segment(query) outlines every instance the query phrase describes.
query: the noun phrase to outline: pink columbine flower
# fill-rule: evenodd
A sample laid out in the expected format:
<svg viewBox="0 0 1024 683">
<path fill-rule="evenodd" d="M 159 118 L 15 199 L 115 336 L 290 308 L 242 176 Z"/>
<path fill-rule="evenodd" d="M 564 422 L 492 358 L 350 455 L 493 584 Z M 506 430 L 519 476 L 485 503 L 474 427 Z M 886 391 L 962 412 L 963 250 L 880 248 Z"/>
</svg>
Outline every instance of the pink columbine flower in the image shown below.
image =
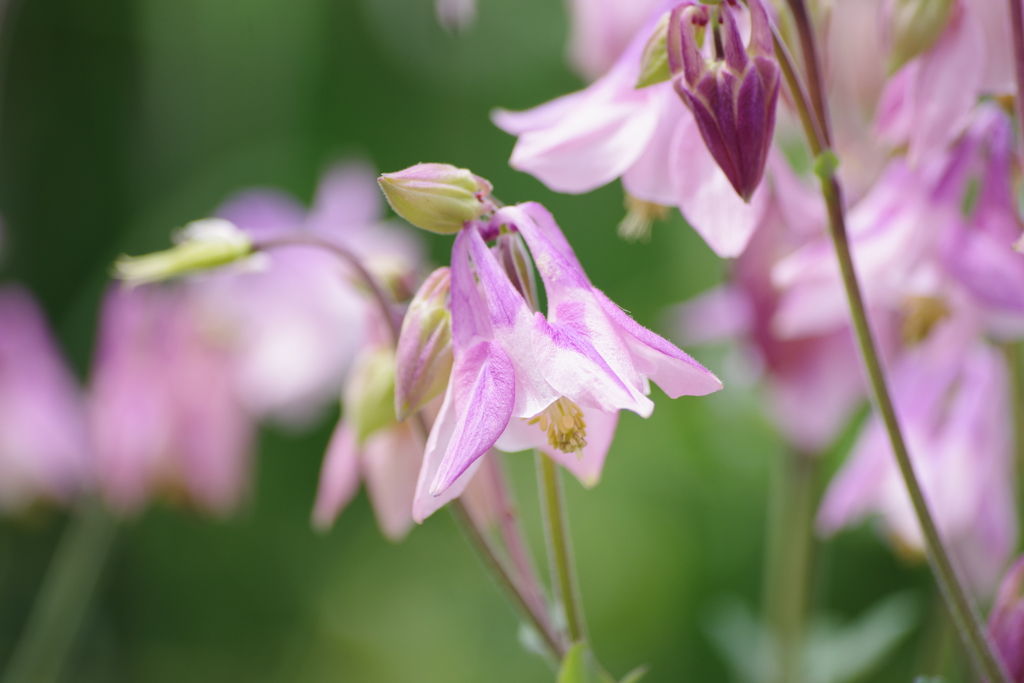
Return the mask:
<svg viewBox="0 0 1024 683">
<path fill-rule="evenodd" d="M 988 626 L 990 634 L 1012 680 L 1018 682 L 1024 681 L 1024 587 L 1021 582 L 1024 578 L 1024 557 L 1018 557 L 1001 582 L 989 618 Z"/>
<path fill-rule="evenodd" d="M 235 396 L 229 347 L 230 337 L 218 317 L 200 306 L 197 298 L 185 287 L 142 286 L 132 289 L 114 286 L 109 289 L 104 301 L 89 394 L 89 420 L 101 491 L 112 506 L 126 512 L 137 512 L 152 496 L 161 493 L 183 496 L 202 509 L 219 514 L 231 512 L 240 502 L 248 487 L 253 423 Z"/>
<path fill-rule="evenodd" d="M 1017 529 L 1010 427 L 1012 423 L 1006 365 L 999 351 L 978 339 L 978 320 L 968 306 L 940 323 L 925 341 L 904 353 L 891 369 L 891 381 L 896 409 L 916 472 L 935 520 L 971 586 L 980 594 L 990 594 L 1016 545 Z M 913 555 L 924 555 L 924 541 L 884 429 L 877 417 L 873 417 L 863 430 L 850 457 L 828 488 L 818 514 L 818 529 L 828 535 L 871 514 L 879 515 L 887 535 L 895 541 L 897 548 Z"/>
<path fill-rule="evenodd" d="M 236 382 L 240 398 L 253 415 L 288 424 L 307 424 L 336 401 L 353 358 L 365 346 L 367 310 L 375 304 L 368 299 L 358 277 L 336 256 L 316 246 L 274 247 L 263 270 L 207 275 L 202 284 L 203 293 L 232 327 L 238 340 Z M 322 180 L 312 209 L 308 211 L 290 196 L 271 190 L 249 190 L 226 202 L 217 214 L 231 221 L 257 241 L 279 238 L 311 236 L 337 243 L 355 254 L 373 274 L 400 298 L 407 297 L 422 259 L 421 242 L 407 230 L 381 222 L 383 207 L 373 170 L 361 163 L 337 165 Z"/>
<path fill-rule="evenodd" d="M 0 287 L 0 511 L 15 512 L 40 499 L 66 503 L 92 483 L 88 444 L 81 393 L 49 331 L 45 317 L 28 291 L 16 285 Z"/>
<path fill-rule="evenodd" d="M 780 68 L 774 57 L 771 30 L 767 13 L 760 0 L 752 0 L 748 3 L 750 19 L 749 46 L 744 46 L 735 14 L 735 0 L 726 0 L 712 9 L 706 5 L 683 5 L 673 10 L 668 26 L 667 49 L 673 87 L 693 114 L 703 139 L 711 154 L 735 190 L 745 201 L 749 201 L 762 178 L 774 132 L 776 107 L 780 88 Z M 705 35 L 705 41 L 715 46 L 714 59 L 706 59 L 697 38 L 698 27 Z M 718 26 L 708 25 L 716 21 L 721 23 L 719 55 Z"/>
<path fill-rule="evenodd" d="M 557 224 L 541 205 L 529 203 L 496 210 L 489 223 L 471 222 L 456 236 L 451 263 L 451 307 L 454 365 L 444 400 L 430 435 L 417 488 L 414 517 L 419 522 L 443 504 L 462 493 L 484 453 L 493 446 L 510 451 L 539 446 L 591 486 L 596 483 L 616 425 L 618 410 L 629 409 L 645 417 L 650 415 L 649 380 L 655 381 L 671 397 L 707 394 L 722 388 L 716 377 L 675 346 L 639 325 L 591 284 Z M 529 248 L 547 292 L 548 316 L 535 312 L 484 241 L 505 231 L 519 233 Z"/>
<path fill-rule="evenodd" d="M 588 192 L 621 177 L 627 195 L 656 205 L 677 206 L 687 220 L 719 256 L 734 257 L 742 252 L 765 211 L 766 193 L 756 189 L 745 203 L 706 145 L 697 122 L 667 81 L 636 89 L 645 47 L 664 12 L 652 15 L 609 72 L 582 91 L 567 95 L 524 112 L 495 111 L 493 119 L 500 128 L 519 137 L 509 162 L 514 168 L 532 174 L 554 191 L 576 194 Z M 760 146 L 755 156 L 761 158 Z"/>
</svg>

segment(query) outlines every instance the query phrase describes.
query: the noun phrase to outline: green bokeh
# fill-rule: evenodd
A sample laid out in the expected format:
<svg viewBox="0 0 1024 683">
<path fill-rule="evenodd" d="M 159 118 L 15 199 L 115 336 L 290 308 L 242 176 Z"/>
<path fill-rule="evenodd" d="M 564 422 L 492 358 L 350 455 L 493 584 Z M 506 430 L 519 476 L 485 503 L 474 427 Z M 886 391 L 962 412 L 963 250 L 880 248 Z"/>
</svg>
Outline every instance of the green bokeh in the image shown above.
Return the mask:
<svg viewBox="0 0 1024 683">
<path fill-rule="evenodd" d="M 623 199 L 617 184 L 582 197 L 557 195 L 506 165 L 513 140 L 488 122 L 492 107 L 524 108 L 581 86 L 563 63 L 566 20 L 561 0 L 480 0 L 479 22 L 469 34 L 455 39 L 436 27 L 429 0 L 15 0 L 2 36 L 5 75 L 0 143 L 0 210 L 6 222 L 3 275 L 27 283 L 40 297 L 76 370 L 87 376 L 97 304 L 114 255 L 163 247 L 172 228 L 208 214 L 227 194 L 252 185 L 280 186 L 308 201 L 321 171 L 334 160 L 357 154 L 390 171 L 421 161 L 454 162 L 490 179 L 504 202 L 539 200 L 553 210 L 595 283 L 643 323 L 658 328 L 663 309 L 718 282 L 726 267 L 678 217 L 657 226 L 650 244 L 625 244 L 615 236 Z M 546 664 L 518 646 L 516 621 L 445 513 L 436 515 L 398 546 L 381 539 L 362 494 L 328 535 L 315 535 L 308 521 L 320 460 L 331 429 L 330 419 L 308 434 L 264 433 L 252 501 L 234 519 L 221 523 L 158 505 L 122 527 L 102 588 L 66 679 L 70 681 L 491 683 L 554 680 Z M 726 681 L 729 675 L 701 627 L 712 604 L 723 595 L 737 594 L 753 608 L 759 604 L 769 470 L 784 447 L 758 413 L 751 392 L 739 387 L 708 398 L 671 401 L 656 392 L 657 410 L 650 420 L 624 415 L 601 485 L 590 492 L 569 484 L 570 511 L 584 598 L 596 652 L 619 675 L 641 663 L 652 665 L 647 681 Z M 818 553 L 814 606 L 849 617 L 896 590 L 915 585 L 924 599 L 931 588 L 924 571 L 901 567 L 867 528 L 832 541 Z M 65 518 L 45 510 L 0 525 L 0 663 L 6 659 Z M 535 548 L 541 549 L 532 459 L 522 454 L 509 462 Z M 915 653 L 912 641 L 873 680 L 907 681 Z M 431 254 L 443 262 L 451 239 L 431 236 Z M 720 372 L 721 355 L 700 356 Z"/>
</svg>

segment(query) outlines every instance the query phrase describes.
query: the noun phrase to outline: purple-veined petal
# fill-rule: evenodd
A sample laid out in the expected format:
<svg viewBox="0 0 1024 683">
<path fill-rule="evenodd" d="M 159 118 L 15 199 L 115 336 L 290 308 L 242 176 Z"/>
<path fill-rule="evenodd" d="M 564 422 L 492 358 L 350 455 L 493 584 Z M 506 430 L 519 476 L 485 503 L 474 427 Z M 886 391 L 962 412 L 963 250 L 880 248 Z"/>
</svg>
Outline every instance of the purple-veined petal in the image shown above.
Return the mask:
<svg viewBox="0 0 1024 683">
<path fill-rule="evenodd" d="M 467 348 L 478 338 L 489 339 L 493 338 L 493 332 L 487 308 L 479 290 L 469 260 L 469 245 L 472 230 L 461 230 L 453 243 L 451 266 L 450 302 L 452 323 L 453 344 L 457 355 Z"/>
<path fill-rule="evenodd" d="M 322 465 L 316 498 L 312 515 L 312 522 L 317 529 L 325 530 L 331 527 L 339 514 L 351 501 L 358 491 L 360 478 L 359 456 L 355 433 L 343 419 L 337 425 L 332 435 Z"/>
<path fill-rule="evenodd" d="M 622 333 L 639 371 L 652 380 L 672 399 L 684 395 L 705 395 L 723 389 L 722 383 L 716 376 L 687 354 L 663 338 L 637 323 L 602 292 L 593 290 L 603 311 Z"/>
<path fill-rule="evenodd" d="M 439 412 L 435 420 L 426 444 L 421 468 L 418 476 L 413 504 L 413 518 L 416 523 L 421 523 L 429 516 L 452 500 L 461 495 L 477 470 L 481 461 L 479 458 L 450 486 L 441 495 L 433 496 L 429 491 L 431 484 L 434 480 L 456 428 L 457 420 L 454 395 L 454 384 L 450 383 L 446 392 Z"/>
<path fill-rule="evenodd" d="M 438 496 L 451 486 L 466 469 L 492 446 L 504 430 L 511 416 L 515 402 L 515 377 L 512 362 L 498 343 L 491 341 L 480 341 L 456 359 L 451 381 L 457 410 L 457 418 L 447 449 L 429 489 L 431 495 Z"/>
</svg>

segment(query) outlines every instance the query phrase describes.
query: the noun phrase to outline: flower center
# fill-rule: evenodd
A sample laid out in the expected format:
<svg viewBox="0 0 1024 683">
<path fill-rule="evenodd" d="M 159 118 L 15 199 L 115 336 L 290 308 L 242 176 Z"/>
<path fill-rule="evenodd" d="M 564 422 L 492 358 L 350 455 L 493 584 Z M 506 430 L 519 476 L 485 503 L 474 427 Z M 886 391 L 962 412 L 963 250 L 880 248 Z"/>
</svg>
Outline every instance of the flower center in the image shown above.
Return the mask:
<svg viewBox="0 0 1024 683">
<path fill-rule="evenodd" d="M 565 453 L 574 452 L 578 455 L 582 455 L 582 450 L 586 445 L 586 426 L 581 409 L 574 402 L 564 397 L 560 397 L 539 414 L 528 421 L 528 424 L 537 424 L 541 430 L 546 433 L 551 446 Z"/>
</svg>

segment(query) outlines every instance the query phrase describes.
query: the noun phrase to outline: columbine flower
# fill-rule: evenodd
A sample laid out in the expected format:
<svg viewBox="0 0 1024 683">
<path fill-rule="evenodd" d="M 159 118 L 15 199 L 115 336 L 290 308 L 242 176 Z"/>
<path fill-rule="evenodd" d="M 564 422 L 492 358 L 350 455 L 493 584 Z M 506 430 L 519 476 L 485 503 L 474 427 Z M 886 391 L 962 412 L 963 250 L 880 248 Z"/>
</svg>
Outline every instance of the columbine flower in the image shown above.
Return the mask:
<svg viewBox="0 0 1024 683">
<path fill-rule="evenodd" d="M 366 343 L 368 310 L 377 305 L 368 298 L 361 280 L 339 258 L 318 246 L 279 246 L 266 253 L 267 262 L 262 271 L 217 274 L 206 277 L 200 287 L 208 305 L 219 312 L 232 329 L 238 343 L 236 379 L 240 398 L 253 415 L 292 425 L 307 423 L 336 401 L 353 358 Z M 217 212 L 234 223 L 255 241 L 311 237 L 340 245 L 355 255 L 398 299 L 407 299 L 422 258 L 421 242 L 405 228 L 380 222 L 383 206 L 373 171 L 361 163 L 349 163 L 333 168 L 322 180 L 312 208 L 308 210 L 288 195 L 270 190 L 249 190 L 227 201 Z"/>
<path fill-rule="evenodd" d="M 16 511 L 39 499 L 66 502 L 91 483 L 88 442 L 80 390 L 52 338 L 42 312 L 30 294 L 19 286 L 8 285 L 0 289 L 0 510 L 7 512 Z"/>
<path fill-rule="evenodd" d="M 184 287 L 164 288 L 147 286 L 131 289 L 112 287 L 105 296 L 89 395 L 89 417 L 101 490 L 112 506 L 128 512 L 137 511 L 154 493 L 182 494 L 198 506 L 215 513 L 228 513 L 239 504 L 249 482 L 249 462 L 253 425 L 236 398 L 232 382 L 231 361 L 219 328 Z"/>
<path fill-rule="evenodd" d="M 774 130 L 776 108 L 780 85 L 780 69 L 774 57 L 771 29 L 766 11 L 760 0 L 749 0 L 750 28 L 749 47 L 744 47 L 734 9 L 735 0 L 726 0 L 713 9 L 705 5 L 683 5 L 672 11 L 667 34 L 667 54 L 675 90 L 693 113 L 703 139 L 712 155 L 736 191 L 745 201 L 749 201 L 762 178 Z M 697 38 L 698 27 L 715 49 L 714 60 L 705 59 Z"/>
<path fill-rule="evenodd" d="M 548 212 L 538 204 L 529 203 L 497 210 L 487 224 L 472 221 L 456 236 L 451 265 L 451 306 L 454 365 L 444 400 L 430 435 L 417 488 L 414 516 L 418 522 L 463 491 L 484 453 L 493 446 L 510 451 L 538 445 L 581 477 L 585 484 L 595 485 L 613 434 L 619 409 L 628 409 L 646 417 L 652 412 L 648 380 L 654 380 L 672 397 L 707 394 L 722 388 L 717 378 L 670 343 L 636 323 L 589 282 L 567 241 Z M 520 234 L 531 252 L 547 292 L 548 316 L 535 312 L 525 298 L 519 274 L 511 278 L 483 237 L 498 237 L 502 232 Z"/>
<path fill-rule="evenodd" d="M 500 128 L 519 137 L 509 162 L 514 168 L 532 174 L 554 191 L 576 194 L 588 192 L 621 177 L 625 191 L 636 200 L 661 206 L 677 206 L 690 224 L 719 256 L 734 257 L 742 252 L 765 211 L 766 195 L 760 190 L 753 192 L 748 203 L 738 196 L 729 178 L 709 151 L 696 121 L 666 81 L 640 88 L 636 87 L 647 42 L 662 16 L 660 12 L 651 17 L 609 72 L 586 89 L 523 112 L 496 111 L 492 118 Z"/>
</svg>

